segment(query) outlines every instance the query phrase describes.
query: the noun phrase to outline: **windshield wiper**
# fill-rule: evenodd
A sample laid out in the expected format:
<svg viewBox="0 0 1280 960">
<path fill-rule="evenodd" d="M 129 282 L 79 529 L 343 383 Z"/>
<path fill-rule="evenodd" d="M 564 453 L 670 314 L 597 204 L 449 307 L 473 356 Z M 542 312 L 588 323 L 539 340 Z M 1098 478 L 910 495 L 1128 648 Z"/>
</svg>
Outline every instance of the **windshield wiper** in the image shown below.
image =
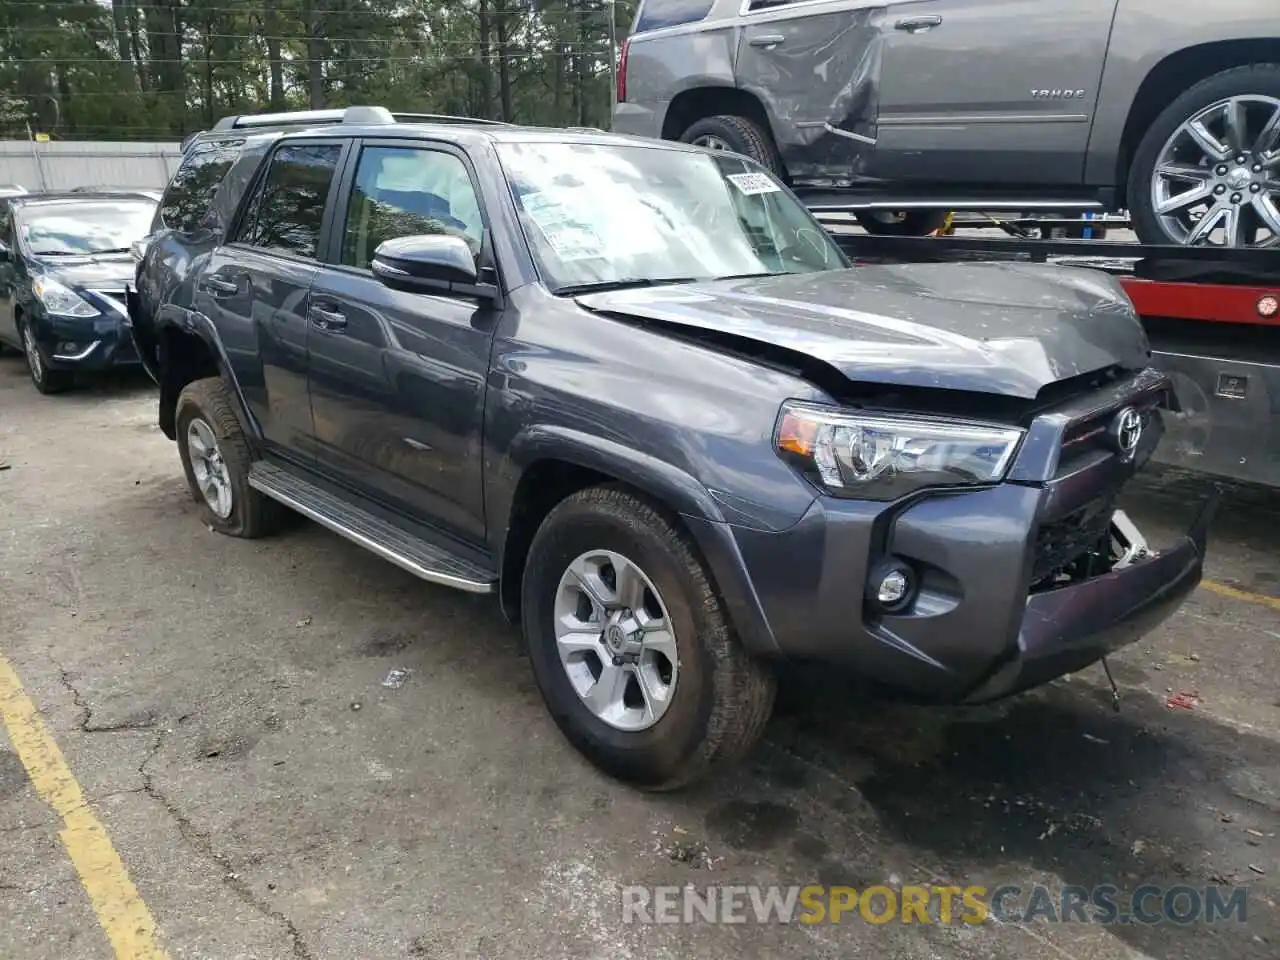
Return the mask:
<svg viewBox="0 0 1280 960">
<path fill-rule="evenodd" d="M 595 281 L 559 286 L 553 292 L 559 296 L 593 292 L 601 292 L 693 282 L 707 278 L 687 277 L 666 277 L 662 278 L 630 278 Z"/>
<path fill-rule="evenodd" d="M 131 252 L 129 247 L 123 247 L 121 248 L 113 248 L 91 251 L 91 255 L 127 253 Z"/>
<path fill-rule="evenodd" d="M 85 256 L 82 252 L 57 250 L 36 250 L 31 252 L 33 256 L 42 257 L 58 257 Z"/>
</svg>

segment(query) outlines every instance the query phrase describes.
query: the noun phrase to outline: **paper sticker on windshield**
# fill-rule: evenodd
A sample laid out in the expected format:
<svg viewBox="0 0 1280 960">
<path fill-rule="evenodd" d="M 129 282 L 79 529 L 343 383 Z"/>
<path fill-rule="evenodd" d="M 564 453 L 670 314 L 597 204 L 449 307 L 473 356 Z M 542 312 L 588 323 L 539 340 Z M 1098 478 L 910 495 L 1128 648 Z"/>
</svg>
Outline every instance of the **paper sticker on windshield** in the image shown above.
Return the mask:
<svg viewBox="0 0 1280 960">
<path fill-rule="evenodd" d="M 588 259 L 601 258 L 603 245 L 599 237 L 589 228 L 579 225 L 569 224 L 549 229 L 543 226 L 543 232 L 547 240 L 561 261 L 568 262 Z"/>
<path fill-rule="evenodd" d="M 766 175 L 754 172 L 727 175 L 727 179 L 735 185 L 741 193 L 747 196 L 752 196 L 776 192 L 780 192 L 780 187 Z"/>
</svg>

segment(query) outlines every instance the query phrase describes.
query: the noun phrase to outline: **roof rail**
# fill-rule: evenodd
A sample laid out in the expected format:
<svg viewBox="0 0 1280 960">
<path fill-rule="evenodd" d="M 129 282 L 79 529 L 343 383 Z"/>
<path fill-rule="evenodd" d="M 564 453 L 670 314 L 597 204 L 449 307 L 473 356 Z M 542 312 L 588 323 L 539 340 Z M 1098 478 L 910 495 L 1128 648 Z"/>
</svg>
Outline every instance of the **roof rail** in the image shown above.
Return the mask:
<svg viewBox="0 0 1280 960">
<path fill-rule="evenodd" d="M 461 116 L 436 114 L 394 112 L 392 116 L 396 122 L 448 123 L 505 126 L 512 126 L 508 123 L 503 121 Z"/>
<path fill-rule="evenodd" d="M 382 124 L 395 122 L 393 115 L 383 107 L 371 106 L 352 106 L 346 108 L 227 116 L 221 119 L 213 127 L 213 131 L 226 131 L 259 127 L 304 126 L 332 123 L 357 124 Z"/>
</svg>

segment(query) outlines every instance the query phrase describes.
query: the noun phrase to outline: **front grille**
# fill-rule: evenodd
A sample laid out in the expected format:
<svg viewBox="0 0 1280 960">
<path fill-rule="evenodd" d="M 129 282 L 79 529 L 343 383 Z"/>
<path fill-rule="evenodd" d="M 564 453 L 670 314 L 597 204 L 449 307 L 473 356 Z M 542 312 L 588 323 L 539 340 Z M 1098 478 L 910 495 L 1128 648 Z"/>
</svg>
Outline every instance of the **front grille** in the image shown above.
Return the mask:
<svg viewBox="0 0 1280 960">
<path fill-rule="evenodd" d="M 1041 525 L 1037 533 L 1032 576 L 1032 584 L 1038 584 L 1069 568 L 1092 550 L 1099 548 L 1109 538 L 1111 518 L 1116 507 L 1117 491 L 1097 498 L 1062 518 Z"/>
<path fill-rule="evenodd" d="M 92 290 L 94 294 L 108 301 L 122 313 L 126 312 L 126 294 L 124 291 L 110 290 Z"/>
</svg>

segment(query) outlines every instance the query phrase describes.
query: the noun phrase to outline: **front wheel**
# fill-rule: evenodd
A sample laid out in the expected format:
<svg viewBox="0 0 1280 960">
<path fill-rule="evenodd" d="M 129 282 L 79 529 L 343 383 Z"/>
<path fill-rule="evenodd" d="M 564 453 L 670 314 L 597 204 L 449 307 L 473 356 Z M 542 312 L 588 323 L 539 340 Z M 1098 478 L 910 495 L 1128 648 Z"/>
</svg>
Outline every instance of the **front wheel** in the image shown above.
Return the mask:
<svg viewBox="0 0 1280 960">
<path fill-rule="evenodd" d="M 747 655 L 736 636 L 704 566 L 687 534 L 662 512 L 624 490 L 601 486 L 572 495 L 552 510 L 533 539 L 522 583 L 522 624 L 535 677 L 555 722 L 574 746 L 605 773 L 646 789 L 675 789 L 707 774 L 712 768 L 742 757 L 758 739 L 772 709 L 776 683 L 771 672 Z"/>
<path fill-rule="evenodd" d="M 25 323 L 21 323 L 21 331 L 24 354 L 31 379 L 38 392 L 45 395 L 51 395 L 67 391 L 73 384 L 73 375 L 67 371 L 51 369 L 48 361 L 38 343 L 31 328 Z"/>
<path fill-rule="evenodd" d="M 199 504 L 202 518 L 211 529 L 232 536 L 252 539 L 273 532 L 280 524 L 286 508 L 250 487 L 248 480 L 252 459 L 249 443 L 234 412 L 230 392 L 221 378 L 213 377 L 191 382 L 180 392 L 176 407 L 176 432 L 180 457 L 193 499 Z"/>
<path fill-rule="evenodd" d="M 1224 71 L 1193 86 L 1166 108 L 1147 129 L 1134 156 L 1127 188 L 1128 204 L 1135 232 L 1143 243 L 1235 247 L 1280 247 L 1280 64 L 1255 64 Z"/>
</svg>

